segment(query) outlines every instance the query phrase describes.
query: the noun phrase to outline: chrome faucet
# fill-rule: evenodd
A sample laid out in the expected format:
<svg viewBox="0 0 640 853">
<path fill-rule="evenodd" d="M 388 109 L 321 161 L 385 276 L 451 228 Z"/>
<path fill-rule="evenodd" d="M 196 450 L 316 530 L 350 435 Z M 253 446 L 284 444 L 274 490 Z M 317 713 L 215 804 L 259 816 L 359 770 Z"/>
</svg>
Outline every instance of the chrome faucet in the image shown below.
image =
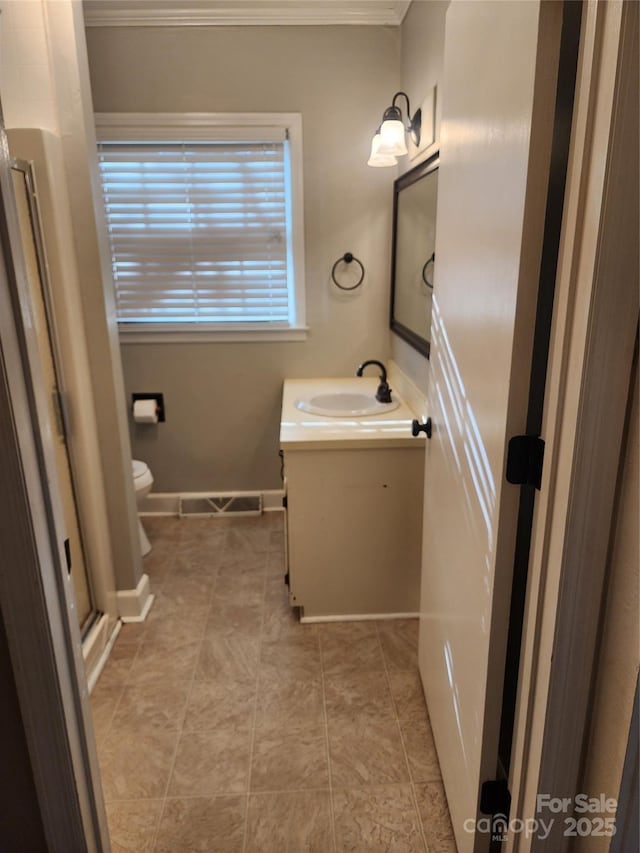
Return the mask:
<svg viewBox="0 0 640 853">
<path fill-rule="evenodd" d="M 381 371 L 380 380 L 375 396 L 379 403 L 388 403 L 392 402 L 391 394 L 391 390 L 387 382 L 387 372 L 383 363 L 376 360 L 368 360 L 360 364 L 356 372 L 357 377 L 361 377 L 365 368 L 369 365 L 375 365 L 379 367 Z"/>
</svg>

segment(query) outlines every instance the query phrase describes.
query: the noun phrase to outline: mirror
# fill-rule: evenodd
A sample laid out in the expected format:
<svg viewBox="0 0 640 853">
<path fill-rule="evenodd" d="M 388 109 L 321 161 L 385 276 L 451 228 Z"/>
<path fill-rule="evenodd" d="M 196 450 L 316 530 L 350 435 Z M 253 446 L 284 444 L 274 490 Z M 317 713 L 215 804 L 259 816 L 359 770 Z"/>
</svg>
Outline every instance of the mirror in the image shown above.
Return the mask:
<svg viewBox="0 0 640 853">
<path fill-rule="evenodd" d="M 425 356 L 429 357 L 431 309 L 434 278 L 437 187 L 439 158 L 437 153 L 394 181 L 394 197 L 390 325 L 392 330 Z"/>
</svg>

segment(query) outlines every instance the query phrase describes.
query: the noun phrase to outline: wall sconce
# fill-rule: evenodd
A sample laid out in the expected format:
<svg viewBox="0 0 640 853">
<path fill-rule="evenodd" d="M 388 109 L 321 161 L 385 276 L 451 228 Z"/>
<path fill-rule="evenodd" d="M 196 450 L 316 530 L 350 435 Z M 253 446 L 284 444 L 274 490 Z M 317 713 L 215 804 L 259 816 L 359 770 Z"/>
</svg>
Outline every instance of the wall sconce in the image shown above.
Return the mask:
<svg viewBox="0 0 640 853">
<path fill-rule="evenodd" d="M 411 117 L 409 97 L 403 92 L 397 92 L 393 97 L 391 106 L 385 110 L 381 124 L 373 138 L 368 165 L 376 167 L 392 166 L 397 164 L 397 157 L 408 154 L 404 133 L 409 133 L 415 145 L 419 145 L 421 124 L 421 108 Z M 404 97 L 406 101 L 408 122 L 405 126 L 401 109 L 395 104 L 398 97 Z"/>
</svg>

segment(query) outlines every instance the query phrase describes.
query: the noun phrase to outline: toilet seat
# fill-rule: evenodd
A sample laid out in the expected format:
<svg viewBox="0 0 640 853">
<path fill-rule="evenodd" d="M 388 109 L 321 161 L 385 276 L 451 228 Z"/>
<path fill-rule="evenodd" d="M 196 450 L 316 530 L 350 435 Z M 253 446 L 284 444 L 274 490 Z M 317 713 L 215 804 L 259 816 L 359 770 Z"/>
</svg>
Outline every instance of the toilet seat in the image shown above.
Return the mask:
<svg viewBox="0 0 640 853">
<path fill-rule="evenodd" d="M 138 460 L 132 460 L 132 472 L 135 490 L 138 491 L 150 487 L 153 482 L 153 478 L 149 469 L 145 462 Z"/>
<path fill-rule="evenodd" d="M 149 470 L 145 462 L 138 460 L 132 460 L 132 471 L 134 479 L 143 475 Z"/>
</svg>

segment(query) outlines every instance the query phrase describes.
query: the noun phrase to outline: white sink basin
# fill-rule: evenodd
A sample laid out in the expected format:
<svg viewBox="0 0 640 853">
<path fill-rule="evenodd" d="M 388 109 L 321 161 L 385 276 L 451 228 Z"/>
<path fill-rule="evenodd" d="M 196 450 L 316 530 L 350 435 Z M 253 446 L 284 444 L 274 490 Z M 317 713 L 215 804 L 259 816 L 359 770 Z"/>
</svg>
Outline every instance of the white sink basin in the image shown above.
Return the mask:
<svg viewBox="0 0 640 853">
<path fill-rule="evenodd" d="M 302 399 L 297 399 L 295 405 L 297 409 L 314 414 L 335 417 L 350 417 L 376 415 L 391 411 L 399 407 L 401 401 L 395 400 L 389 403 L 380 403 L 371 394 L 348 392 L 335 392 L 318 394 Z"/>
</svg>

